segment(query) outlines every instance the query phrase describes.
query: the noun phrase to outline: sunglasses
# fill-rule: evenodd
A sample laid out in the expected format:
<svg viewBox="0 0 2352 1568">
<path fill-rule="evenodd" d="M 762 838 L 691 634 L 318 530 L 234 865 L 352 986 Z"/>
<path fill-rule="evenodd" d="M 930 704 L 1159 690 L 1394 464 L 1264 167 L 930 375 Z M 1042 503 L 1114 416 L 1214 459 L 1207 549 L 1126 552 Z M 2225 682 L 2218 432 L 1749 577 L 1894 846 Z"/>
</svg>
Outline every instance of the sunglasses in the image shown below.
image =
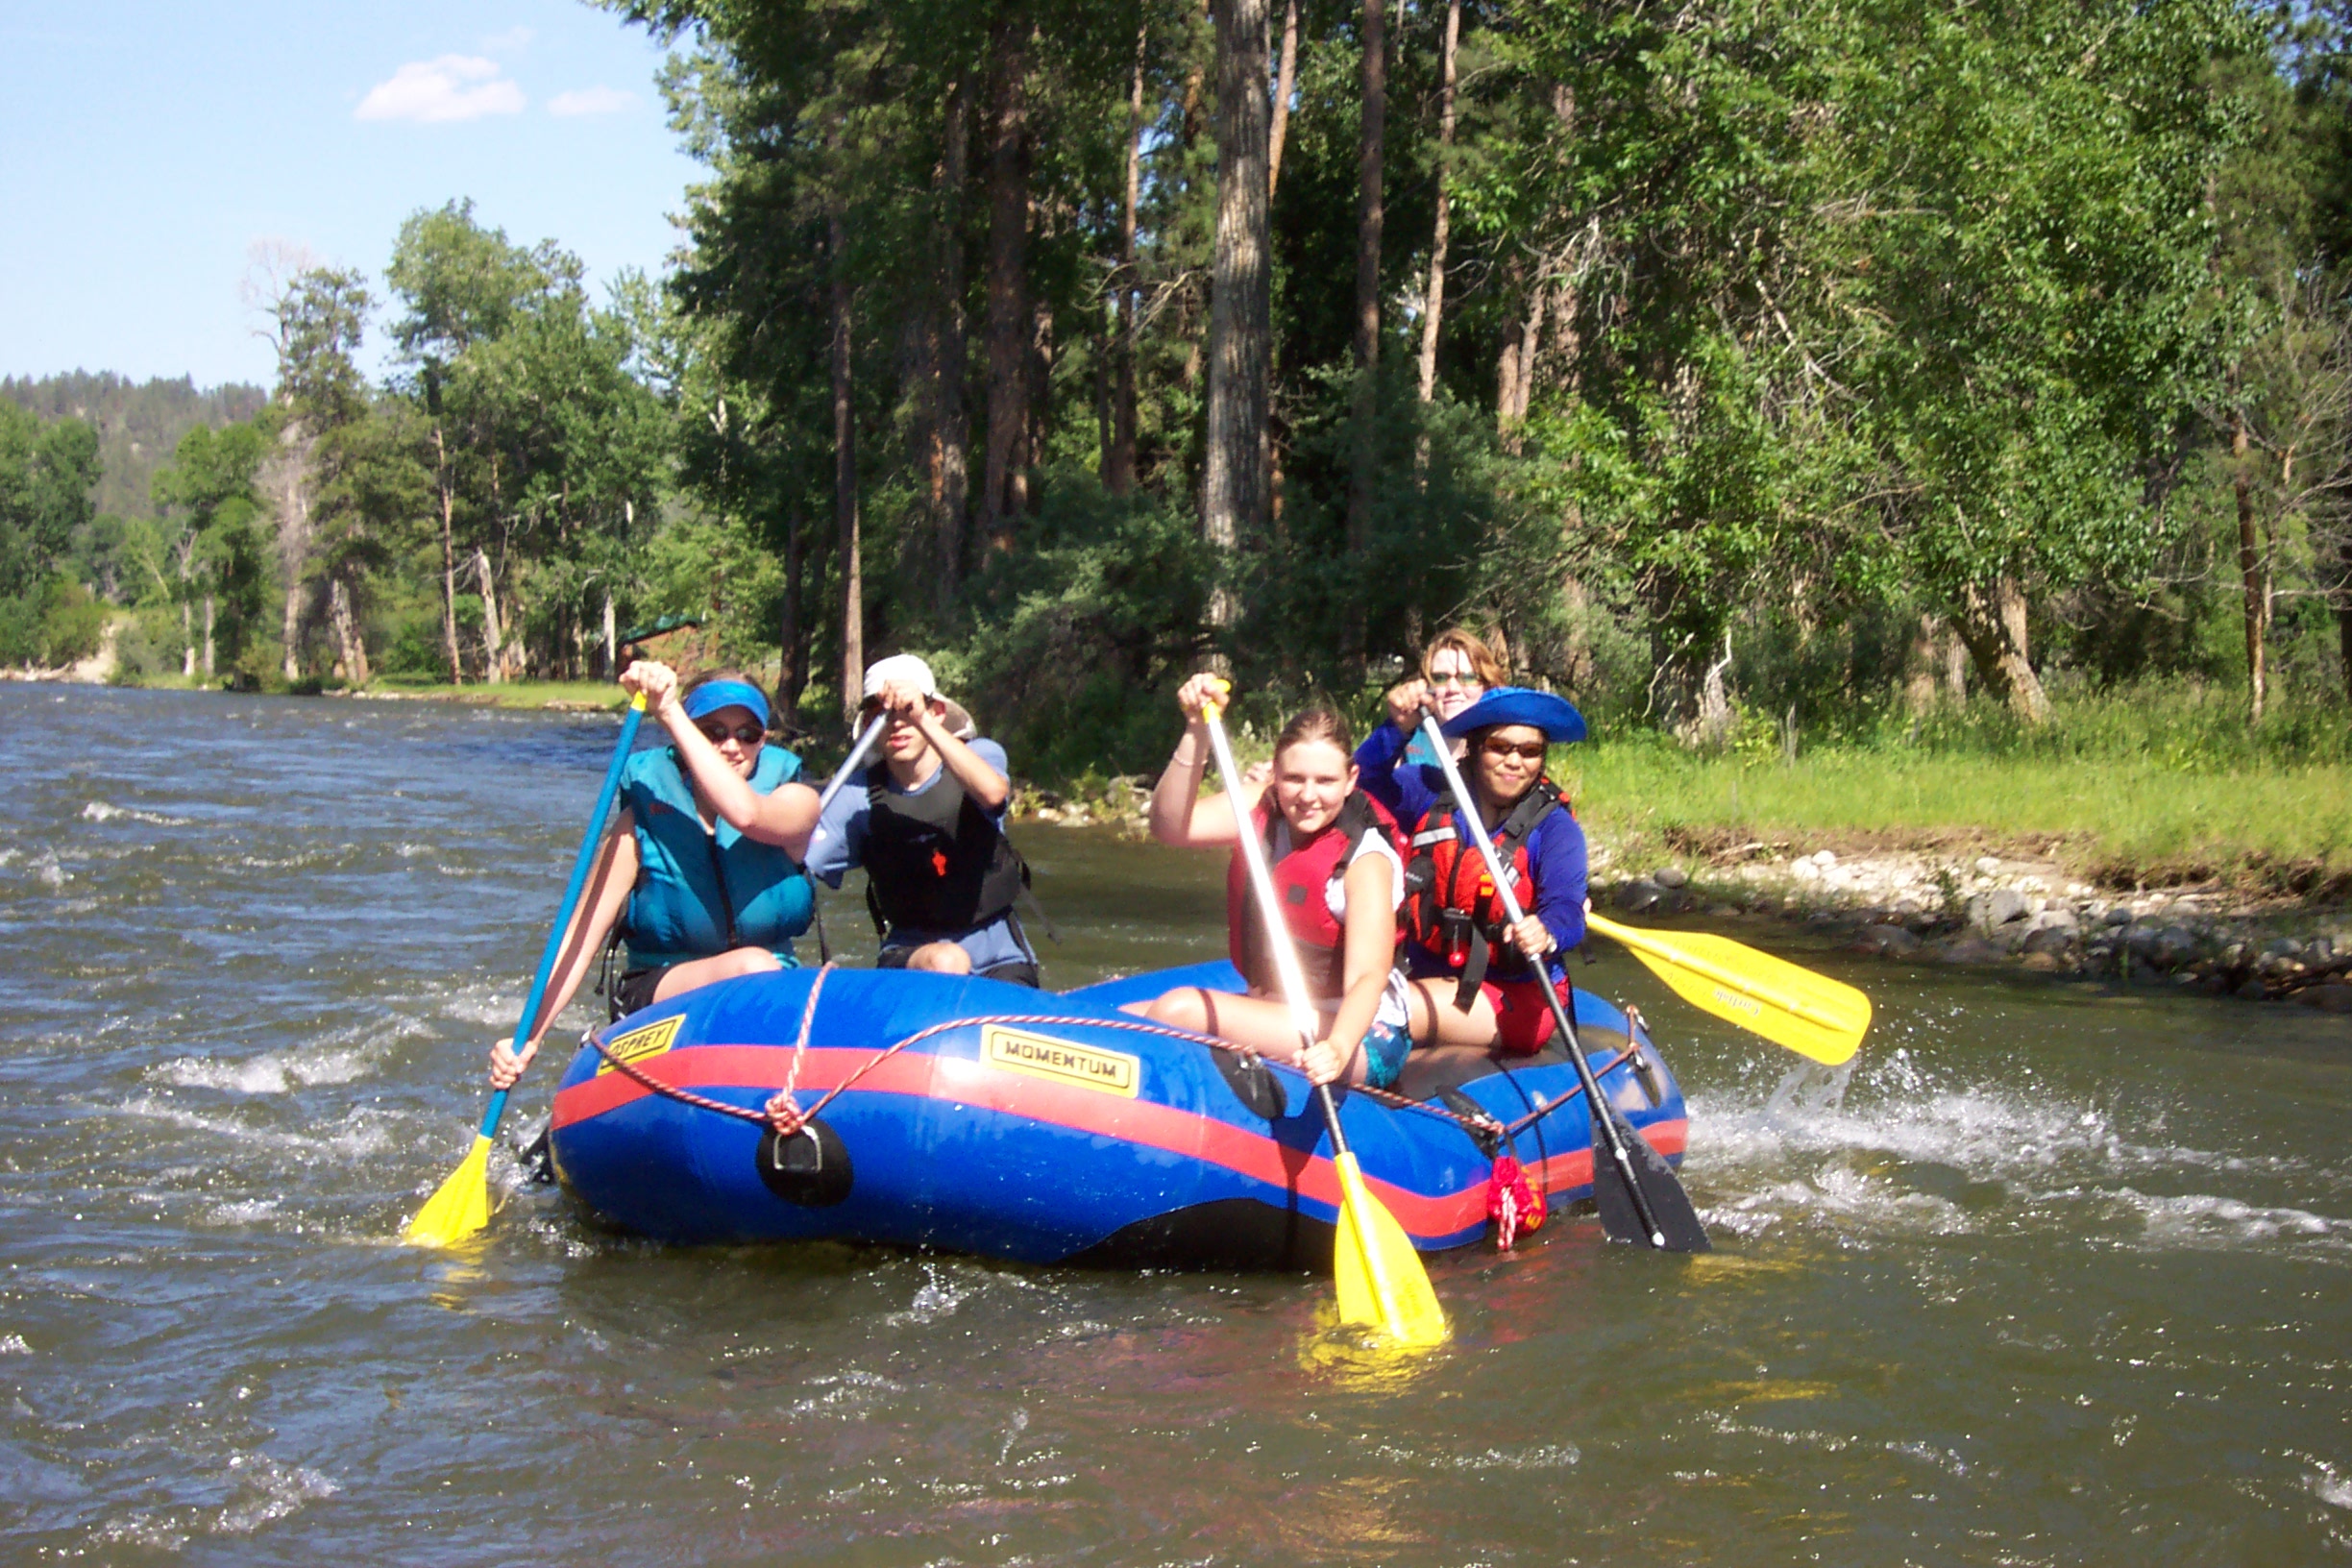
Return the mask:
<svg viewBox="0 0 2352 1568">
<path fill-rule="evenodd" d="M 1500 758 L 1514 756 L 1539 764 L 1545 760 L 1549 745 L 1542 741 L 1515 745 L 1496 740 L 1487 740 L 1481 748 L 1487 754 Z"/>
<path fill-rule="evenodd" d="M 731 727 L 717 723 L 700 723 L 696 726 L 705 738 L 715 746 L 722 744 L 730 737 L 742 746 L 750 747 L 764 742 L 765 730 L 757 724 L 744 724 Z"/>
<path fill-rule="evenodd" d="M 1433 673 L 1426 677 L 1427 684 L 1435 687 L 1455 686 L 1469 687 L 1482 687 L 1485 684 L 1475 673 L 1447 671 Z"/>
</svg>

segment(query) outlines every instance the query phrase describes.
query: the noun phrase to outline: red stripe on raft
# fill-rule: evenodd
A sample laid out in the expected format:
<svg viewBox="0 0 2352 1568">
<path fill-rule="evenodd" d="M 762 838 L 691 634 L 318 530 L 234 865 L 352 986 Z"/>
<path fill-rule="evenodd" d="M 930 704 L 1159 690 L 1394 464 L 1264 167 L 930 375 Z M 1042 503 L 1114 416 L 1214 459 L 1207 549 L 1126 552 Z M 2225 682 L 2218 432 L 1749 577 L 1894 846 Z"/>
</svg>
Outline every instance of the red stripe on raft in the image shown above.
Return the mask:
<svg viewBox="0 0 2352 1568">
<path fill-rule="evenodd" d="M 1329 1158 L 1304 1155 L 1269 1138 L 1198 1113 L 1047 1081 L 965 1058 L 908 1053 L 874 1062 L 870 1049 L 812 1048 L 802 1057 L 798 1096 L 803 1105 L 868 1066 L 853 1090 L 945 1101 L 1199 1159 L 1335 1208 L 1341 1199 L 1337 1180 Z M 632 1064 L 636 1069 L 672 1087 L 693 1090 L 751 1088 L 771 1091 L 780 1087 L 791 1050 L 772 1046 L 696 1046 Z M 1485 1221 L 1483 1182 L 1437 1197 L 1418 1193 L 1365 1173 L 1368 1185 L 1409 1234 L 1430 1238 L 1458 1234 Z M 602 1074 L 557 1091 L 552 1125 L 562 1129 L 635 1102 L 652 1092 L 620 1072 Z M 1590 1184 L 1591 1151 L 1582 1148 L 1554 1157 L 1530 1173 L 1547 1189 L 1569 1190 Z M 1664 1156 L 1683 1153 L 1688 1122 L 1676 1120 L 1643 1129 L 1644 1137 Z"/>
</svg>

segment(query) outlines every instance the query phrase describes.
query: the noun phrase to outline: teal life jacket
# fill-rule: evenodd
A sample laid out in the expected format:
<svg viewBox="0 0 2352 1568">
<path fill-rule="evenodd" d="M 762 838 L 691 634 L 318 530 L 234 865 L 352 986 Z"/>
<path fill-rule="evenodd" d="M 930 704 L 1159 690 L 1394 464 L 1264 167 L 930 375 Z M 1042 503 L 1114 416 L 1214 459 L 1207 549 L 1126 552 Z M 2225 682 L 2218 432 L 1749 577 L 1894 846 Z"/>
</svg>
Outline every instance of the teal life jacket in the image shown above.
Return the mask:
<svg viewBox="0 0 2352 1568">
<path fill-rule="evenodd" d="M 813 889 L 805 870 L 782 848 L 749 838 L 723 821 L 705 832 L 690 784 L 674 748 L 656 748 L 632 755 L 624 772 L 621 799 L 632 815 L 640 871 L 622 921 L 629 970 L 651 968 L 714 956 L 739 946 L 767 946 L 787 968 L 797 965 L 791 940 L 810 927 L 814 907 Z M 772 743 L 763 747 L 748 784 L 764 796 L 800 774 L 800 760 L 790 750 Z"/>
</svg>

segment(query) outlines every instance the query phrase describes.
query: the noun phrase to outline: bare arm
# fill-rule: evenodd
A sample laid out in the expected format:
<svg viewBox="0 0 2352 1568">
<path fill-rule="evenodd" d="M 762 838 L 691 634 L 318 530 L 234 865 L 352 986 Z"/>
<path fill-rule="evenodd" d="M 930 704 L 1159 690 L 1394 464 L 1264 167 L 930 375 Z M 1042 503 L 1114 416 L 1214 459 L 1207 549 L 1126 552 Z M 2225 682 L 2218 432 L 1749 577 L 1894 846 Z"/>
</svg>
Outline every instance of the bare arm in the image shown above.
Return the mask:
<svg viewBox="0 0 2352 1568">
<path fill-rule="evenodd" d="M 657 662 L 640 661 L 622 674 L 623 688 L 644 694 L 670 736 L 695 786 L 720 818 L 755 841 L 779 846 L 796 859 L 803 859 L 817 821 L 818 793 L 804 785 L 787 782 L 765 796 L 753 790 L 685 713 L 674 671 Z"/>
<path fill-rule="evenodd" d="M 966 792 L 984 811 L 993 814 L 1003 808 L 1011 795 L 1010 782 L 960 739 L 948 731 L 942 716 L 933 712 L 926 702 L 915 708 L 915 723 L 944 766 Z"/>
<path fill-rule="evenodd" d="M 494 1089 L 506 1088 L 519 1078 L 535 1055 L 542 1038 L 576 993 L 634 889 L 638 869 L 633 819 L 625 809 L 603 844 L 586 892 L 576 908 L 538 1016 L 520 1053 L 507 1041 L 499 1041 L 492 1049 L 491 1084 Z"/>
<path fill-rule="evenodd" d="M 1333 1017 L 1325 1041 L 1335 1052 L 1334 1071 L 1345 1067 L 1376 1017 L 1394 959 L 1396 921 L 1394 910 L 1395 868 L 1384 855 L 1367 854 L 1352 863 L 1345 876 L 1346 902 L 1344 972 L 1345 989 L 1340 1005 Z"/>
</svg>

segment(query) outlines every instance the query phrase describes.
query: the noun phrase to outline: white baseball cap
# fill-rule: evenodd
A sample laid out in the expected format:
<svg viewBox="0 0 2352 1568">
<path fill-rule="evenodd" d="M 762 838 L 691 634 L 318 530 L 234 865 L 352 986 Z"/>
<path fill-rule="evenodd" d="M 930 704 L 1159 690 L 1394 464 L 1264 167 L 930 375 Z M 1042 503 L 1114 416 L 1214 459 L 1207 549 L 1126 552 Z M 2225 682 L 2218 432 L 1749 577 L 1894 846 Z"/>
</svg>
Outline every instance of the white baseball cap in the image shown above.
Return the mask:
<svg viewBox="0 0 2352 1568">
<path fill-rule="evenodd" d="M 952 700 L 941 698 L 930 666 L 915 654 L 901 653 L 885 657 L 868 666 L 863 682 L 862 700 L 877 698 L 885 684 L 894 681 L 903 681 L 914 685 L 924 698 L 941 699 L 946 710 L 946 722 L 950 734 L 960 740 L 970 740 L 976 733 L 976 727 L 968 711 Z"/>
</svg>

